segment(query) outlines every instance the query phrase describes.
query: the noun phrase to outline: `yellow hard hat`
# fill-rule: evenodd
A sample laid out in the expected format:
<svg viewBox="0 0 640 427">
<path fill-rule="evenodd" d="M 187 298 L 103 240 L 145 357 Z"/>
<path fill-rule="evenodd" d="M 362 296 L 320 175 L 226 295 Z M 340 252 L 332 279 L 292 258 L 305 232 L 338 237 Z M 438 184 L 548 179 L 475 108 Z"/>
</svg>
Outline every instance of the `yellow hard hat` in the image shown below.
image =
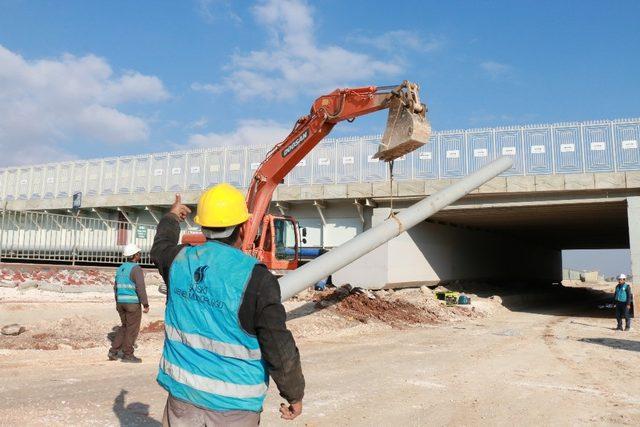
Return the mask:
<svg viewBox="0 0 640 427">
<path fill-rule="evenodd" d="M 246 222 L 251 216 L 248 211 L 244 196 L 241 191 L 226 183 L 222 183 L 214 186 L 205 191 L 201 196 L 198 202 L 197 209 L 197 214 L 194 219 L 196 223 L 203 227 L 218 228 L 224 228 L 234 226 Z"/>
</svg>

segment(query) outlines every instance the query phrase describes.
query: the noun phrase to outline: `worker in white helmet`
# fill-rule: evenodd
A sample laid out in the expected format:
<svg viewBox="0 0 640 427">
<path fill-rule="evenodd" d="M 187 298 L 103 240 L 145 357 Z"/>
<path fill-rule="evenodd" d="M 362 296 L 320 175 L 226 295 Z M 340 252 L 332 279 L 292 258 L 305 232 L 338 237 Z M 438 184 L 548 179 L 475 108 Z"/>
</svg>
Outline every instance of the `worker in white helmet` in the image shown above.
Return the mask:
<svg viewBox="0 0 640 427">
<path fill-rule="evenodd" d="M 114 290 L 117 310 L 121 320 L 121 326 L 118 330 L 108 354 L 109 360 L 117 360 L 122 352 L 122 362 L 135 363 L 140 363 L 142 360 L 134 355 L 134 347 L 140 328 L 142 313 L 149 313 L 149 305 L 145 287 L 144 274 L 139 264 L 141 257 L 141 250 L 136 244 L 127 244 L 122 251 L 125 261 L 116 271 Z"/>
<path fill-rule="evenodd" d="M 615 289 L 614 297 L 616 309 L 617 330 L 622 330 L 622 318 L 625 317 L 625 331 L 629 331 L 631 327 L 631 305 L 633 301 L 633 296 L 630 285 L 626 281 L 626 274 L 621 274 L 617 276 L 618 283 Z"/>
</svg>

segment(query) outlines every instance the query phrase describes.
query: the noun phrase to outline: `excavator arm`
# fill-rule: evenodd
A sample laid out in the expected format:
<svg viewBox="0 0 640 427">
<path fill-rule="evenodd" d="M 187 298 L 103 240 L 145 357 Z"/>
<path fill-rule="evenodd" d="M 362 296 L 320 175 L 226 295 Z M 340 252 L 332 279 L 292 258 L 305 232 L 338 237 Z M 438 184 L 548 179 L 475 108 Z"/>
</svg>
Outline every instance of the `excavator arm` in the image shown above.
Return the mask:
<svg viewBox="0 0 640 427">
<path fill-rule="evenodd" d="M 405 81 L 401 85 L 381 87 L 372 86 L 348 89 L 338 89 L 315 100 L 308 115 L 300 118 L 289 135 L 269 152 L 254 174 L 247 193 L 247 204 L 252 216 L 244 226 L 242 250 L 261 259 L 256 239 L 277 185 L 281 183 L 289 172 L 331 131 L 336 124 L 344 120 L 351 121 L 360 116 L 385 109 L 389 109 L 389 116 L 386 129 L 378 152 L 375 157 L 385 161 L 391 161 L 419 147 L 428 141 L 431 129 L 425 115 L 426 107 L 420 101 L 416 84 Z"/>
</svg>

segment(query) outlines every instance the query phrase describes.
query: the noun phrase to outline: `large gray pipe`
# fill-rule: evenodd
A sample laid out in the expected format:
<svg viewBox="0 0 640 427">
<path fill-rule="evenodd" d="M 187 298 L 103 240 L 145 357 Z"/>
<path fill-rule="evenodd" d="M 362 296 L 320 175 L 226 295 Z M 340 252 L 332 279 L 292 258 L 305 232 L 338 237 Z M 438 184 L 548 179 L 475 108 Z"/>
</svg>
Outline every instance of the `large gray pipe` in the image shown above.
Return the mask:
<svg viewBox="0 0 640 427">
<path fill-rule="evenodd" d="M 461 198 L 470 192 L 511 167 L 513 163 L 512 157 L 501 157 L 448 187 L 399 212 L 393 217 L 353 238 L 347 242 L 312 261 L 285 275 L 279 279 L 283 301 L 288 299 L 305 289 L 330 275 L 414 226 L 422 222 L 435 213 Z"/>
</svg>

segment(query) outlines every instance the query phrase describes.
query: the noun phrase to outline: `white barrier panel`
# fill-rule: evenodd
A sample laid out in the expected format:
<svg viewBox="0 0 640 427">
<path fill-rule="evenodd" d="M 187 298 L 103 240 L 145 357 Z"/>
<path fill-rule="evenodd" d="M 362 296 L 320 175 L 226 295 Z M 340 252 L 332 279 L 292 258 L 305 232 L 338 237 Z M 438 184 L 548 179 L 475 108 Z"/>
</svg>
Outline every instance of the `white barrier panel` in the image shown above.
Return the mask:
<svg viewBox="0 0 640 427">
<path fill-rule="evenodd" d="M 64 163 L 59 165 L 58 169 L 56 187 L 56 197 L 64 198 L 69 196 L 70 189 L 72 178 L 73 180 L 74 167 L 73 163 Z M 81 184 L 85 183 L 84 182 L 84 176 L 82 176 Z"/>
<path fill-rule="evenodd" d="M 566 126 L 558 127 L 553 129 L 554 143 L 555 173 L 579 173 L 583 171 L 582 148 L 580 126 Z"/>
<path fill-rule="evenodd" d="M 226 150 L 225 165 L 225 176 L 224 181 L 236 187 L 240 188 L 244 187 L 245 164 L 246 158 L 246 150 L 243 148 L 230 148 Z"/>
<path fill-rule="evenodd" d="M 336 143 L 336 157 L 337 183 L 343 183 L 358 182 L 360 178 L 361 157 L 359 140 L 354 139 L 350 140 L 344 140 Z"/>
<path fill-rule="evenodd" d="M 58 165 L 48 165 L 45 170 L 44 187 L 43 192 L 43 196 L 45 199 L 54 198 L 56 195 L 56 180 L 58 172 Z"/>
<path fill-rule="evenodd" d="M 437 134 L 432 134 L 429 140 L 429 142 L 418 149 L 413 154 L 413 179 L 437 179 L 439 174 L 438 165 L 439 165 L 438 158 L 438 145 L 437 141 L 438 137 Z"/>
<path fill-rule="evenodd" d="M 6 170 L 0 170 L 0 200 L 4 200 L 5 198 L 5 194 L 6 174 Z"/>
<path fill-rule="evenodd" d="M 208 188 L 219 183 L 224 182 L 224 158 L 225 154 L 223 150 L 214 150 L 206 153 L 206 171 L 205 188 Z"/>
<path fill-rule="evenodd" d="M 583 126 L 584 146 L 586 172 L 602 172 L 613 171 L 614 167 L 613 163 L 614 157 L 613 153 L 614 149 L 611 138 L 611 126 L 608 124 L 596 124 Z"/>
<path fill-rule="evenodd" d="M 318 144 L 312 153 L 313 183 L 331 183 L 336 182 L 336 168 L 335 164 L 336 158 L 335 145 L 335 141 L 325 141 Z"/>
<path fill-rule="evenodd" d="M 548 128 L 540 128 L 538 129 L 524 129 L 523 133 L 526 169 L 527 174 L 549 174 L 553 172 L 553 158 L 551 140 L 551 130 Z"/>
<path fill-rule="evenodd" d="M 511 130 L 497 130 L 495 133 L 495 143 L 496 147 L 495 152 L 495 157 L 508 156 L 513 157 L 513 166 L 501 175 L 520 175 L 524 174 L 524 167 L 522 141 L 522 137 L 521 130 L 517 129 Z"/>
<path fill-rule="evenodd" d="M 29 198 L 29 185 L 31 178 L 31 168 L 21 168 L 19 170 L 17 182 L 17 193 L 18 199 L 25 200 Z"/>
<path fill-rule="evenodd" d="M 465 155 L 466 151 L 465 142 L 465 137 L 463 133 L 453 133 L 449 134 L 439 134 L 439 145 L 441 172 L 441 177 L 450 178 L 456 178 L 466 175 L 466 160 Z"/>
<path fill-rule="evenodd" d="M 102 161 L 88 161 L 86 169 L 86 178 L 85 195 L 90 197 L 99 194 L 100 190 L 100 182 L 102 170 Z M 74 193 L 81 190 L 72 187 L 72 193 Z M 74 183 L 75 185 L 75 178 Z"/>
<path fill-rule="evenodd" d="M 136 193 L 148 192 L 149 188 L 151 161 L 151 156 L 140 156 L 135 158 L 134 165 L 134 173 L 133 188 Z"/>
<path fill-rule="evenodd" d="M 474 172 L 495 159 L 495 150 L 493 136 L 493 132 L 489 130 L 470 131 L 467 135 L 467 153 L 469 173 Z"/>
<path fill-rule="evenodd" d="M 38 199 L 42 197 L 44 182 L 45 170 L 46 170 L 44 166 L 37 166 L 33 168 L 32 167 L 30 195 L 29 198 L 34 199 Z"/>
<path fill-rule="evenodd" d="M 195 152 L 193 153 L 189 153 L 187 157 L 185 175 L 186 173 L 186 186 L 187 190 L 198 190 L 202 189 L 205 175 L 205 152 Z"/>
<path fill-rule="evenodd" d="M 252 147 L 247 150 L 247 157 L 246 166 L 244 187 L 248 187 L 252 178 L 266 156 L 269 148 L 265 147 Z"/>
<path fill-rule="evenodd" d="M 616 123 L 614 126 L 614 133 L 616 144 L 617 170 L 621 171 L 636 170 L 640 169 L 640 123 Z"/>
<path fill-rule="evenodd" d="M 168 181 L 167 188 L 168 191 L 179 192 L 184 190 L 185 182 L 186 154 L 182 153 L 174 153 L 169 155 L 169 163 L 167 181 Z"/>
<path fill-rule="evenodd" d="M 72 194 L 79 192 L 82 192 L 84 195 L 87 173 L 87 164 L 83 162 L 77 162 L 73 164 L 73 178 L 71 181 L 71 185 L 70 189 Z"/>
<path fill-rule="evenodd" d="M 132 192 L 134 175 L 134 158 L 130 157 L 124 157 L 118 159 L 118 167 L 117 165 L 118 172 L 116 189 L 119 194 L 128 194 Z"/>
<path fill-rule="evenodd" d="M 380 138 L 362 138 L 361 142 L 362 158 L 361 156 L 362 166 L 362 181 L 379 181 L 386 180 L 388 172 L 388 168 L 385 162 L 383 162 L 373 157 L 377 153 L 380 142 Z"/>
<path fill-rule="evenodd" d="M 117 159 L 104 159 L 102 163 L 102 175 L 100 189 L 101 187 L 100 194 L 103 195 L 108 195 L 116 193 L 117 189 L 117 168 L 118 164 Z"/>
<path fill-rule="evenodd" d="M 166 188 L 168 167 L 168 156 L 165 154 L 156 154 L 151 156 L 150 192 L 164 192 Z"/>
</svg>

